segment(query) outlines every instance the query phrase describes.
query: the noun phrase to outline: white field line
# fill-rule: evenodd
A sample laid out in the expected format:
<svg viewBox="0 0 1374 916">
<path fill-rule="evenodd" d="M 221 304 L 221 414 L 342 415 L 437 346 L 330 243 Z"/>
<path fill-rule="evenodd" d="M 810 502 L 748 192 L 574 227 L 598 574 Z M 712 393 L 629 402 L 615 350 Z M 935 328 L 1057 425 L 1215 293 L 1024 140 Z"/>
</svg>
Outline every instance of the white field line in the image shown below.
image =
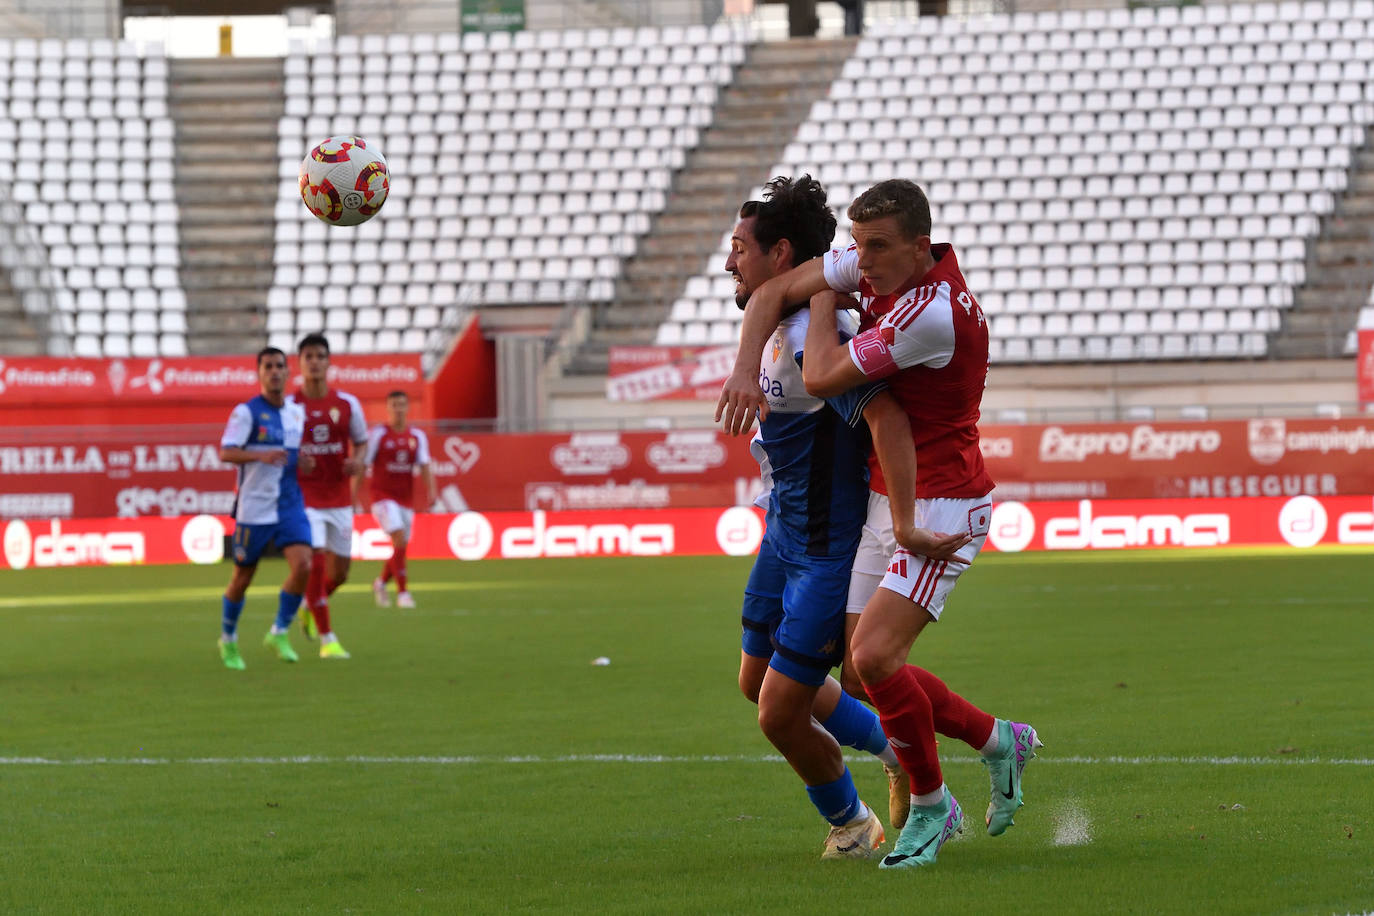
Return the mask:
<svg viewBox="0 0 1374 916">
<path fill-rule="evenodd" d="M 218 601 L 224 590 L 223 584 L 201 586 L 157 589 L 142 589 L 119 592 L 54 595 L 33 595 L 0 597 L 0 609 L 121 604 L 147 604 L 199 600 L 214 604 L 217 613 Z M 410 583 L 411 590 L 417 592 L 455 592 L 479 590 L 517 588 L 521 583 L 510 581 L 502 582 L 484 581 L 480 582 L 454 582 Z M 280 583 L 270 581 L 250 588 L 249 599 L 258 598 L 274 600 Z M 371 584 L 345 584 L 339 590 L 346 593 L 363 593 L 371 591 Z"/>
<path fill-rule="evenodd" d="M 784 762 L 778 755 L 649 755 L 627 754 L 573 754 L 553 756 L 526 755 L 508 756 L 478 755 L 448 756 L 272 756 L 166 758 L 162 757 L 0 757 L 0 766 L 186 766 L 281 765 L 454 766 L 589 763 L 670 764 L 723 763 L 768 764 Z M 1055 764 L 1106 766 L 1138 766 L 1177 765 L 1211 767 L 1327 766 L 1374 767 L 1374 758 L 1331 758 L 1309 757 L 1289 758 L 1198 756 L 1080 756 L 1058 757 L 1043 755 L 1037 758 L 1037 765 Z M 945 763 L 973 763 L 977 758 L 966 756 L 945 759 Z M 871 760 L 867 756 L 848 758 L 853 762 Z"/>
</svg>

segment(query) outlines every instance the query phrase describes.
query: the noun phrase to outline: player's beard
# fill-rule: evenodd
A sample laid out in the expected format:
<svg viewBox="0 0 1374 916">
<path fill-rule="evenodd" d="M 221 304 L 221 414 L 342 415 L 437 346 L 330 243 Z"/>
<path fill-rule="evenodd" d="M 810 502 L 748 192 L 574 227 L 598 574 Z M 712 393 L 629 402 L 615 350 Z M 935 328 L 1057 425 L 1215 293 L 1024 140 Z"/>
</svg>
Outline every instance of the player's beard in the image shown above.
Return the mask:
<svg viewBox="0 0 1374 916">
<path fill-rule="evenodd" d="M 738 309 L 742 311 L 746 309 L 747 304 L 752 292 L 737 282 L 737 289 L 735 295 L 735 301 Z"/>
</svg>

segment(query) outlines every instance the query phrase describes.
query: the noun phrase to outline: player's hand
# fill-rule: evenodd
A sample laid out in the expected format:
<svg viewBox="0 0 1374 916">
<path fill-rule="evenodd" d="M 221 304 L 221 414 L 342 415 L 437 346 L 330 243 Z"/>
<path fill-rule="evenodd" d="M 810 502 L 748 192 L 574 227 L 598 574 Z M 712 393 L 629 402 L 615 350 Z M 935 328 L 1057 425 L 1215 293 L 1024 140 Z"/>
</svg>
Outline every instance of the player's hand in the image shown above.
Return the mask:
<svg viewBox="0 0 1374 916">
<path fill-rule="evenodd" d="M 276 466 L 284 466 L 288 457 L 287 452 L 283 449 L 274 449 L 254 453 L 260 462 Z"/>
<path fill-rule="evenodd" d="M 769 409 L 758 380 L 752 372 L 743 376 L 736 370 L 724 383 L 715 414 L 715 421 L 719 423 L 724 417 L 724 429 L 732 435 L 738 435 L 748 432 L 752 425 L 756 411 L 761 422 L 767 417 Z"/>
<path fill-rule="evenodd" d="M 971 542 L 972 538 L 970 534 L 947 534 L 918 527 L 894 532 L 895 538 L 900 545 L 912 554 L 953 563 L 966 564 L 970 561 L 956 555 L 958 551 Z"/>
<path fill-rule="evenodd" d="M 362 464 L 361 460 L 353 455 L 344 459 L 342 467 L 343 473 L 345 477 L 350 477 L 354 476 L 361 470 Z"/>
<path fill-rule="evenodd" d="M 353 505 L 354 512 L 357 514 L 365 514 L 367 510 L 365 508 L 361 501 L 355 501 Z"/>
<path fill-rule="evenodd" d="M 827 288 L 813 295 L 810 301 L 810 308 L 815 309 L 819 308 L 842 309 L 854 307 L 854 301 L 852 297 Z"/>
<path fill-rule="evenodd" d="M 298 467 L 299 471 L 306 474 L 310 474 L 315 470 L 317 462 L 313 455 L 304 453 L 298 454 Z"/>
</svg>

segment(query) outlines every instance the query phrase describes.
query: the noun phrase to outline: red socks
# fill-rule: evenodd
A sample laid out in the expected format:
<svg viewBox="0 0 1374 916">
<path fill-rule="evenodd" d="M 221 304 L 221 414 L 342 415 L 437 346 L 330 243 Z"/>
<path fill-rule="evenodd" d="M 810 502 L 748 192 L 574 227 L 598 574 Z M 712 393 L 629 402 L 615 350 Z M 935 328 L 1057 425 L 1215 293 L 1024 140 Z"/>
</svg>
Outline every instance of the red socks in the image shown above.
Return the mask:
<svg viewBox="0 0 1374 916">
<path fill-rule="evenodd" d="M 932 708 L 935 731 L 939 734 L 963 741 L 975 750 L 981 749 L 991 736 L 995 723 L 994 717 L 978 708 L 961 696 L 949 690 L 942 680 L 929 671 L 913 666 L 917 679 L 929 700 Z"/>
<path fill-rule="evenodd" d="M 395 550 L 390 563 L 396 579 L 399 593 L 407 591 L 406 552 L 406 546 L 404 545 Z"/>
<path fill-rule="evenodd" d="M 906 664 L 887 678 L 875 684 L 865 683 L 868 693 L 878 711 L 882 727 L 900 763 L 911 779 L 911 793 L 916 796 L 937 791 L 943 783 L 936 746 L 932 706 L 915 673 L 918 669 Z"/>
<path fill-rule="evenodd" d="M 869 695 L 878 710 L 882 726 L 904 770 L 911 776 L 911 794 L 927 794 L 938 790 L 943 783 L 936 745 L 935 731 L 962 740 L 977 750 L 987 742 L 995 723 L 992 717 L 950 690 L 937 676 L 916 666 L 906 665 L 878 684 L 866 684 Z"/>
<path fill-rule="evenodd" d="M 332 632 L 331 628 L 327 598 L 332 592 L 334 587 L 327 579 L 327 556 L 323 551 L 317 551 L 312 555 L 311 568 L 305 594 L 305 606 L 314 619 L 318 632 L 322 635 Z"/>
</svg>

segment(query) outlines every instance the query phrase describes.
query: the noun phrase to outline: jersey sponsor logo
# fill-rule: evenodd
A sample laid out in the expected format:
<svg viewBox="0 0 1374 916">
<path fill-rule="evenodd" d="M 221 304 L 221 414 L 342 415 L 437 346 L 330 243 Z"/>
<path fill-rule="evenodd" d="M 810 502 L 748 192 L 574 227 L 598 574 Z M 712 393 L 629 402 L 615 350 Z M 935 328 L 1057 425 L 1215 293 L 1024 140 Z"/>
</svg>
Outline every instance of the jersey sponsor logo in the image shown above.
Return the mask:
<svg viewBox="0 0 1374 916">
<path fill-rule="evenodd" d="M 718 440 L 715 430 L 670 432 L 664 440 L 650 443 L 646 449 L 646 459 L 652 467 L 663 474 L 699 474 L 724 464 L 726 459 L 726 449 Z"/>
<path fill-rule="evenodd" d="M 569 475 L 603 475 L 628 465 L 630 458 L 629 448 L 621 443 L 619 433 L 574 433 L 568 442 L 554 446 L 550 452 L 550 461 L 563 473 Z"/>
<path fill-rule="evenodd" d="M 34 536 L 26 522 L 13 520 L 6 528 L 4 536 L 4 552 L 7 563 L 14 569 L 23 569 L 31 565 L 37 568 L 46 568 L 93 564 L 104 565 L 139 563 L 144 561 L 146 554 L 146 543 L 143 533 L 130 531 L 63 533 L 61 521 L 53 520 L 48 523 L 48 532 Z"/>
<path fill-rule="evenodd" d="M 1044 541 L 1046 549 L 1113 549 L 1127 547 L 1161 546 L 1210 547 L 1229 543 L 1231 526 L 1229 513 L 1204 513 L 1181 515 L 1168 514 L 1093 516 L 1091 500 L 1081 500 L 1078 505 L 1078 515 L 1048 518 L 1044 525 Z"/>
</svg>

